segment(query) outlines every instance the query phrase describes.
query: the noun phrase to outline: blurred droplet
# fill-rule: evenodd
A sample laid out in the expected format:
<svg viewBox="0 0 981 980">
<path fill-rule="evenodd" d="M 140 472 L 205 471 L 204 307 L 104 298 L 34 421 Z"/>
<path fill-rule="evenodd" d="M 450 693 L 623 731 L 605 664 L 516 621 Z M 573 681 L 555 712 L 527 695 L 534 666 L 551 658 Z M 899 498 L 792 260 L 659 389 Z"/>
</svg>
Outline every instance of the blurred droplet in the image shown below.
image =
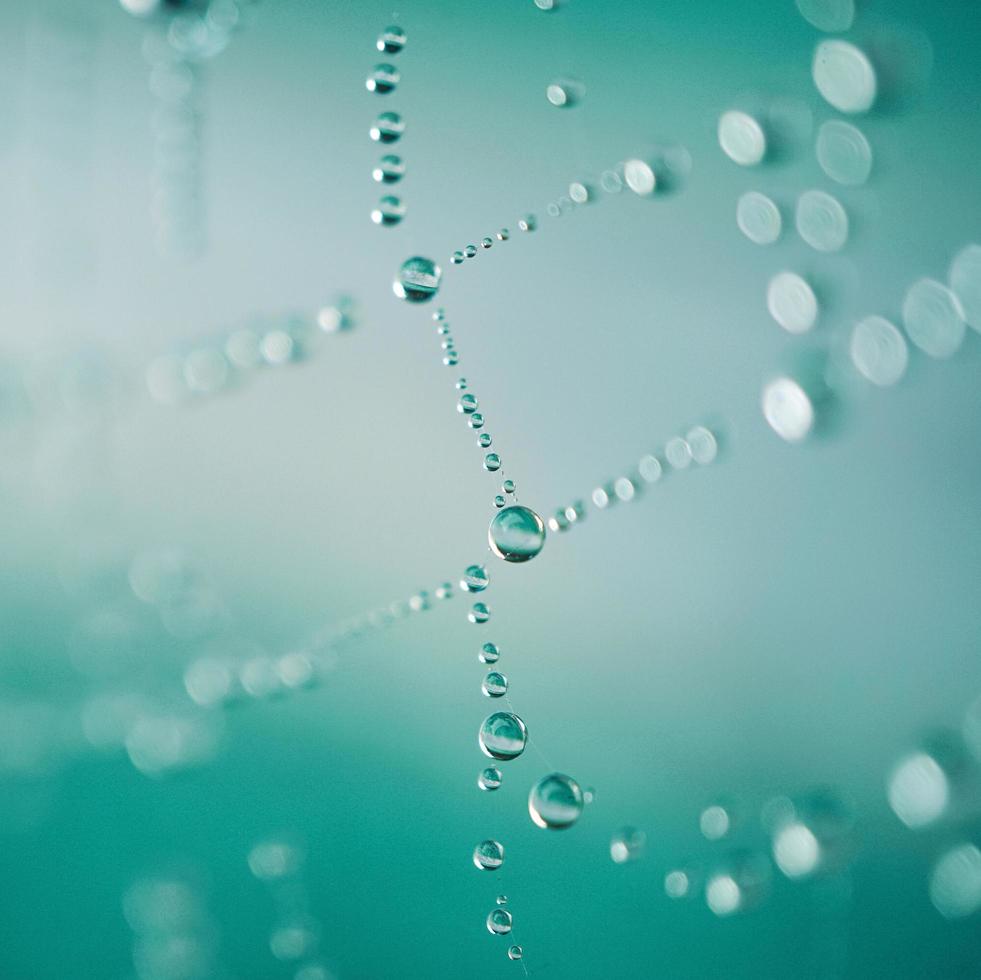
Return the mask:
<svg viewBox="0 0 981 980">
<path fill-rule="evenodd" d="M 400 114 L 393 112 L 383 112 L 377 118 L 369 132 L 370 138 L 374 141 L 386 144 L 390 144 L 398 141 L 404 133 L 405 125 Z"/>
<path fill-rule="evenodd" d="M 812 67 L 813 80 L 820 94 L 830 105 L 842 112 L 851 114 L 866 112 L 874 103 L 877 91 L 877 83 L 875 71 L 866 55 L 857 47 L 847 42 L 838 40 L 828 40 L 820 42 L 815 51 Z"/>
<path fill-rule="evenodd" d="M 917 281 L 908 289 L 902 308 L 903 323 L 910 340 L 925 353 L 934 358 L 949 358 L 960 348 L 965 336 L 965 316 L 958 297 L 948 288 L 935 280 L 925 278 Z"/>
<path fill-rule="evenodd" d="M 724 837 L 729 833 L 731 822 L 729 813 L 722 805 L 711 805 L 703 810 L 699 819 L 699 827 L 704 837 L 709 840 L 718 840 Z"/>
<path fill-rule="evenodd" d="M 971 915 L 981 907 L 981 852 L 974 844 L 964 843 L 951 848 L 942 854 L 932 869 L 929 884 L 929 892 L 932 903 L 945 918 L 956 919 Z"/>
<path fill-rule="evenodd" d="M 371 213 L 371 219 L 374 224 L 385 226 L 393 226 L 400 223 L 406 215 L 407 208 L 400 198 L 392 195 L 385 195 L 379 199 L 378 206 Z"/>
<path fill-rule="evenodd" d="M 725 154 L 734 162 L 742 166 L 754 166 L 762 161 L 766 152 L 766 138 L 762 127 L 758 121 L 748 114 L 740 111 L 731 110 L 724 113 L 720 118 L 718 126 L 718 142 Z"/>
<path fill-rule="evenodd" d="M 760 192 L 750 191 L 741 196 L 737 204 L 736 218 L 739 229 L 750 241 L 760 245 L 772 244 L 780 237 L 782 226 L 781 214 L 775 203 L 768 197 Z"/>
<path fill-rule="evenodd" d="M 546 97 L 553 106 L 564 108 L 571 108 L 580 102 L 585 93 L 585 86 L 577 80 L 566 78 L 562 78 L 550 83 L 546 90 Z"/>
<path fill-rule="evenodd" d="M 966 320 L 973 329 L 981 332 L 981 245 L 971 244 L 962 249 L 952 261 L 949 272 L 949 284 L 959 301 Z"/>
<path fill-rule="evenodd" d="M 855 0 L 796 0 L 797 7 L 801 14 L 811 25 L 824 32 L 837 33 L 846 31 L 851 28 L 855 15 Z"/>
<path fill-rule="evenodd" d="M 376 42 L 376 49 L 381 52 L 389 54 L 395 54 L 401 51 L 405 45 L 406 41 L 406 33 L 401 27 L 395 26 L 389 26 L 380 34 Z"/>
<path fill-rule="evenodd" d="M 828 120 L 819 129 L 816 146 L 816 155 L 821 169 L 833 180 L 846 186 L 857 186 L 863 184 L 868 180 L 872 166 L 872 150 L 864 134 L 854 126 L 841 120 Z"/>
<path fill-rule="evenodd" d="M 650 196 L 655 192 L 657 182 L 655 173 L 651 165 L 640 159 L 631 159 L 624 162 L 624 179 L 629 189 L 639 196 Z"/>
<path fill-rule="evenodd" d="M 855 367 L 866 379 L 879 386 L 888 386 L 896 383 L 904 376 L 908 362 L 908 350 L 906 342 L 899 330 L 885 318 L 873 315 L 858 322 L 854 328 L 850 343 L 850 354 Z"/>
<path fill-rule="evenodd" d="M 665 458 L 668 463 L 673 469 L 680 470 L 686 469 L 692 461 L 691 449 L 686 440 L 680 437 L 673 437 L 665 444 L 664 451 Z"/>
<path fill-rule="evenodd" d="M 817 190 L 810 190 L 803 193 L 798 199 L 796 213 L 796 227 L 801 238 L 814 249 L 824 252 L 834 252 L 840 250 L 847 242 L 849 230 L 848 214 L 838 200 L 825 192 Z"/>
<path fill-rule="evenodd" d="M 636 828 L 630 827 L 622 827 L 613 834 L 610 843 L 610 856 L 614 863 L 623 864 L 639 859 L 643 852 L 646 842 L 646 834 Z"/>
<path fill-rule="evenodd" d="M 366 80 L 366 87 L 368 91 L 378 94 L 387 94 L 395 90 L 400 80 L 400 72 L 393 65 L 386 63 L 381 63 L 374 66 Z"/>
<path fill-rule="evenodd" d="M 788 377 L 780 377 L 764 386 L 762 397 L 762 409 L 764 417 L 775 433 L 788 442 L 793 443 L 800 442 L 808 436 L 814 426 L 815 414 L 811 399 L 798 382 Z"/>
<path fill-rule="evenodd" d="M 949 802 L 950 788 L 947 775 L 935 758 L 924 752 L 918 752 L 908 756 L 899 763 L 890 775 L 888 783 L 888 796 L 890 805 L 897 817 L 911 829 L 917 829 L 935 821 L 946 811 Z"/>
<path fill-rule="evenodd" d="M 799 334 L 809 331 L 815 324 L 818 314 L 818 303 L 813 290 L 806 280 L 794 272 L 785 271 L 777 274 L 770 281 L 767 291 L 767 306 L 771 316 L 779 325 L 792 334 Z"/>
</svg>

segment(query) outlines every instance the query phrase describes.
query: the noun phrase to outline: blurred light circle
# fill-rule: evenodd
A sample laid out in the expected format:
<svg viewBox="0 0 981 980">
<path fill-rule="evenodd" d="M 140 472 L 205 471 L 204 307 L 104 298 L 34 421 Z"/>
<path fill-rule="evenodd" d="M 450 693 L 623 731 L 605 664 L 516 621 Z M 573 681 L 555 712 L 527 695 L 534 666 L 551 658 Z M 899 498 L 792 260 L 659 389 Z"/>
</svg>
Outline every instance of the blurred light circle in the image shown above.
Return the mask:
<svg viewBox="0 0 981 980">
<path fill-rule="evenodd" d="M 813 428 L 815 420 L 815 412 L 810 398 L 798 382 L 788 377 L 781 377 L 772 381 L 764 387 L 762 397 L 762 410 L 765 419 L 775 433 L 788 442 L 794 443 L 800 442 L 808 436 Z"/>
<path fill-rule="evenodd" d="M 960 347 L 966 335 L 964 313 L 956 294 L 936 280 L 924 278 L 914 283 L 907 292 L 902 309 L 903 322 L 907 333 L 913 343 L 929 356 L 940 359 L 951 357 Z"/>
<path fill-rule="evenodd" d="M 812 287 L 802 276 L 790 271 L 784 271 L 775 275 L 769 282 L 767 292 L 767 307 L 772 318 L 783 328 L 794 335 L 804 333 L 813 328 L 818 316 L 818 303 Z"/>
<path fill-rule="evenodd" d="M 879 386 L 889 386 L 898 382 L 904 375 L 908 365 L 908 350 L 906 342 L 899 330 L 885 318 L 873 315 L 858 322 L 854 328 L 850 343 L 850 354 L 855 367 L 866 379 Z"/>
<path fill-rule="evenodd" d="M 771 244 L 779 238 L 782 230 L 782 220 L 780 212 L 775 203 L 769 197 L 759 192 L 751 191 L 742 195 L 737 202 L 736 218 L 739 229 L 753 243 L 761 245 Z"/>
<path fill-rule="evenodd" d="M 812 65 L 812 78 L 821 96 L 832 106 L 842 112 L 851 114 L 866 112 L 874 103 L 877 91 L 876 74 L 868 58 L 859 48 L 847 42 L 838 40 L 827 40 L 817 44 Z"/>
<path fill-rule="evenodd" d="M 949 783 L 946 773 L 932 756 L 922 752 L 917 752 L 906 757 L 894 769 L 888 781 L 888 801 L 895 814 L 904 824 L 912 829 L 923 827 L 937 820 L 946 811 L 949 801 Z"/>
<path fill-rule="evenodd" d="M 945 918 L 952 919 L 962 918 L 972 914 L 981 908 L 981 851 L 973 844 L 965 843 L 947 850 L 934 865 L 929 879 L 929 892 L 932 903 Z"/>
<path fill-rule="evenodd" d="M 747 113 L 735 110 L 731 110 L 722 114 L 719 120 L 717 136 L 719 144 L 725 154 L 734 162 L 742 166 L 754 166 L 762 161 L 766 152 L 766 138 L 762 127 L 758 121 Z"/>
</svg>

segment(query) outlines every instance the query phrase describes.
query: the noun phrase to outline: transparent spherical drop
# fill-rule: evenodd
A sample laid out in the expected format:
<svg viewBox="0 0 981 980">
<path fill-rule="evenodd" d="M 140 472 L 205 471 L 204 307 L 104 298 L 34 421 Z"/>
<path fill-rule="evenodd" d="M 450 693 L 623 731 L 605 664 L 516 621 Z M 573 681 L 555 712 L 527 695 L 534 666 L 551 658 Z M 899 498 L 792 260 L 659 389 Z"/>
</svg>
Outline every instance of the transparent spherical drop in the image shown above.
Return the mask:
<svg viewBox="0 0 981 980">
<path fill-rule="evenodd" d="M 468 614 L 468 618 L 471 623 L 478 624 L 484 624 L 489 620 L 491 613 L 489 606 L 481 602 L 474 604 Z"/>
<path fill-rule="evenodd" d="M 816 323 L 818 312 L 818 303 L 813 290 L 806 280 L 794 272 L 785 271 L 777 274 L 770 281 L 767 291 L 767 306 L 771 316 L 779 325 L 792 334 L 799 334 L 809 331 Z"/>
<path fill-rule="evenodd" d="M 480 429 L 484 423 L 484 416 L 480 413 L 474 413 L 470 415 L 468 422 L 469 426 L 474 429 Z"/>
<path fill-rule="evenodd" d="M 465 414 L 471 414 L 475 412 L 478 407 L 478 400 L 475 395 L 467 393 L 460 397 L 457 407 L 458 412 Z"/>
<path fill-rule="evenodd" d="M 393 226 L 399 224 L 406 214 L 406 207 L 400 198 L 391 195 L 387 195 L 380 198 L 378 205 L 371 213 L 371 219 L 376 224 L 384 226 Z"/>
<path fill-rule="evenodd" d="M 508 900 L 507 896 L 503 894 L 497 896 L 496 901 L 496 905 L 503 905 L 507 904 Z"/>
<path fill-rule="evenodd" d="M 483 465 L 485 469 L 491 472 L 497 471 L 501 465 L 501 457 L 496 453 L 491 453 L 485 454 Z"/>
<path fill-rule="evenodd" d="M 487 717 L 481 725 L 478 736 L 479 746 L 486 756 L 502 761 L 510 761 L 521 755 L 525 748 L 528 736 L 526 724 L 515 714 L 508 712 L 495 712 Z"/>
<path fill-rule="evenodd" d="M 952 356 L 960 347 L 965 337 L 965 316 L 958 297 L 949 289 L 938 281 L 924 278 L 917 281 L 908 290 L 902 306 L 903 323 L 910 340 L 925 353 L 934 358 L 946 358 Z"/>
<path fill-rule="evenodd" d="M 718 142 L 725 154 L 734 162 L 742 166 L 754 166 L 762 161 L 766 152 L 766 138 L 762 127 L 756 119 L 744 112 L 733 110 L 724 113 L 720 118 L 718 126 Z"/>
<path fill-rule="evenodd" d="M 774 432 L 786 441 L 792 443 L 799 442 L 806 438 L 813 428 L 815 417 L 813 403 L 803 387 L 793 379 L 786 376 L 774 380 L 765 386 L 762 396 L 762 409 L 764 417 Z"/>
<path fill-rule="evenodd" d="M 501 935 L 505 935 L 511 932 L 513 919 L 512 915 L 508 910 L 498 907 L 491 911 L 487 917 L 486 924 L 488 929 L 492 934 Z"/>
<path fill-rule="evenodd" d="M 460 582 L 461 588 L 468 592 L 480 592 L 486 589 L 489 584 L 489 576 L 485 567 L 480 565 L 472 565 L 467 567 Z"/>
<path fill-rule="evenodd" d="M 482 683 L 481 688 L 483 694 L 488 697 L 497 698 L 504 696 L 507 692 L 508 688 L 508 681 L 505 675 L 497 671 L 492 671 L 487 674 Z"/>
<path fill-rule="evenodd" d="M 376 47 L 378 51 L 389 54 L 395 54 L 401 51 L 405 45 L 406 41 L 406 33 L 401 27 L 395 26 L 389 26 L 380 34 L 376 42 Z"/>
<path fill-rule="evenodd" d="M 559 773 L 551 773 L 538 780 L 531 789 L 528 801 L 529 813 L 533 822 L 541 828 L 554 829 L 562 829 L 572 826 L 580 817 L 584 806 L 583 795 L 579 784 L 569 776 Z"/>
<path fill-rule="evenodd" d="M 454 264 L 462 264 L 464 260 L 464 255 L 462 251 L 457 250 L 452 253 L 451 258 L 451 262 Z"/>
<path fill-rule="evenodd" d="M 816 148 L 816 156 L 819 164 L 828 177 L 842 185 L 853 186 L 864 184 L 868 180 L 872 166 L 872 150 L 864 134 L 854 126 L 841 120 L 829 120 L 822 125 L 818 133 Z"/>
<path fill-rule="evenodd" d="M 506 561 L 515 563 L 528 561 L 538 555 L 545 543 L 545 526 L 540 516 L 529 508 L 522 505 L 513 505 L 503 509 L 492 518 L 488 531 L 488 540 L 493 553 Z"/>
<path fill-rule="evenodd" d="M 848 240 L 849 226 L 847 212 L 838 200 L 825 192 L 817 190 L 810 190 L 803 193 L 798 200 L 796 212 L 796 227 L 801 238 L 814 249 L 824 252 L 834 252 L 840 250 Z"/>
<path fill-rule="evenodd" d="M 523 951 L 521 945 L 511 945 L 508 950 L 508 956 L 510 960 L 515 961 L 520 960 L 523 955 Z"/>
<path fill-rule="evenodd" d="M 537 218 L 532 214 L 528 214 L 519 220 L 518 225 L 520 231 L 530 232 L 536 230 L 537 226 Z"/>
<path fill-rule="evenodd" d="M 488 433 L 481 433 L 478 438 L 478 445 L 482 448 L 487 448 L 491 446 L 492 442 L 492 436 Z"/>
<path fill-rule="evenodd" d="M 496 508 L 502 508 L 505 506 L 506 500 L 503 495 L 498 494 L 494 498 L 493 502 Z"/>
<path fill-rule="evenodd" d="M 908 362 L 908 348 L 905 340 L 897 327 L 883 317 L 873 315 L 865 318 L 857 323 L 852 334 L 850 344 L 850 356 L 856 368 L 866 379 L 879 386 L 889 386 L 898 382 L 905 373 Z"/>
<path fill-rule="evenodd" d="M 504 863 L 504 846 L 491 838 L 479 843 L 475 848 L 473 854 L 474 865 L 481 870 L 497 870 Z"/>
<path fill-rule="evenodd" d="M 755 191 L 751 191 L 742 195 L 737 202 L 737 224 L 740 230 L 750 241 L 760 245 L 772 244 L 780 237 L 782 226 L 781 214 L 775 203 L 764 194 Z"/>
<path fill-rule="evenodd" d="M 842 112 L 851 114 L 867 112 L 874 103 L 877 91 L 876 73 L 867 56 L 857 47 L 847 42 L 838 40 L 826 40 L 817 45 L 812 65 L 812 78 L 821 96 L 832 106 Z"/>
<path fill-rule="evenodd" d="M 480 662 L 487 664 L 491 664 L 496 663 L 500 655 L 500 650 L 496 644 L 488 642 L 483 644 L 479 657 Z"/>
<path fill-rule="evenodd" d="M 477 249 L 476 245 L 472 244 L 468 244 L 464 249 L 464 253 L 466 258 L 471 258 L 475 257 L 477 253 Z"/>
<path fill-rule="evenodd" d="M 430 301 L 438 292 L 442 272 L 438 264 L 431 259 L 415 256 L 406 260 L 402 265 L 396 278 L 393 282 L 393 291 L 397 297 L 413 303 Z"/>
<path fill-rule="evenodd" d="M 400 80 L 400 72 L 393 65 L 386 63 L 381 63 L 374 66 L 366 80 L 366 89 L 377 94 L 387 94 L 395 90 Z"/>
<path fill-rule="evenodd" d="M 478 776 L 478 786 L 481 790 L 489 792 L 497 790 L 502 785 L 503 777 L 501 770 L 496 767 L 486 767 Z"/>
<path fill-rule="evenodd" d="M 406 168 L 402 158 L 396 155 L 386 155 L 381 157 L 377 165 L 372 172 L 372 176 L 375 181 L 381 183 L 396 183 L 401 180 L 405 173 Z"/>
<path fill-rule="evenodd" d="M 490 237 L 486 237 L 481 240 L 481 247 L 485 249 L 489 249 L 493 246 L 493 241 Z"/>
<path fill-rule="evenodd" d="M 404 133 L 405 125 L 401 116 L 394 112 L 383 112 L 377 118 L 369 132 L 370 138 L 374 141 L 386 144 L 390 144 L 398 141 Z"/>
<path fill-rule="evenodd" d="M 514 493 L 515 489 L 515 484 L 513 480 L 507 479 L 503 481 L 502 488 L 505 493 L 510 494 Z"/>
</svg>

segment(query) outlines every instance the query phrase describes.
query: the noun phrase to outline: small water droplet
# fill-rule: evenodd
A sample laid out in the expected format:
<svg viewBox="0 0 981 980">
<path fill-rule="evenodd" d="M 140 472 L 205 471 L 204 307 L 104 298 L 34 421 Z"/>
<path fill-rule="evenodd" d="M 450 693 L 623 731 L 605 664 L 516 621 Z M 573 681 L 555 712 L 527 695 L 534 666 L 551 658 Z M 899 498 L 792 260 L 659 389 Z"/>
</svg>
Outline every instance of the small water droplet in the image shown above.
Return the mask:
<svg viewBox="0 0 981 980">
<path fill-rule="evenodd" d="M 478 656 L 481 663 L 488 664 L 492 664 L 496 663 L 500 655 L 500 651 L 497 645 L 490 642 L 484 643 Z"/>
<path fill-rule="evenodd" d="M 501 241 L 505 241 L 509 240 L 510 236 L 510 231 L 506 228 L 501 228 L 496 234 L 497 239 Z"/>
<path fill-rule="evenodd" d="M 755 166 L 763 160 L 766 152 L 766 138 L 763 128 L 757 120 L 745 112 L 730 110 L 721 115 L 718 126 L 718 142 L 725 154 L 734 162 L 742 166 Z"/>
<path fill-rule="evenodd" d="M 377 94 L 387 94 L 395 90 L 400 80 L 400 72 L 393 65 L 386 63 L 381 63 L 374 66 L 366 81 L 366 89 Z"/>
<path fill-rule="evenodd" d="M 464 591 L 475 593 L 484 591 L 489 586 L 489 576 L 485 567 L 480 565 L 471 565 L 466 568 L 460 582 L 460 586 Z"/>
<path fill-rule="evenodd" d="M 481 433 L 478 438 L 478 445 L 482 448 L 487 448 L 491 446 L 492 442 L 492 436 L 488 433 Z"/>
<path fill-rule="evenodd" d="M 439 265 L 432 260 L 424 257 L 415 256 L 406 260 L 401 266 L 397 277 L 393 282 L 393 291 L 397 297 L 413 303 L 429 301 L 437 294 L 442 273 Z M 443 363 L 448 363 L 445 358 Z"/>
<path fill-rule="evenodd" d="M 482 602 L 477 602 L 472 607 L 468 614 L 469 621 L 474 624 L 484 624 L 489 620 L 491 613 L 489 606 Z"/>
<path fill-rule="evenodd" d="M 454 352 L 443 357 L 443 361 L 444 365 L 449 366 L 456 366 L 458 363 L 458 355 Z"/>
<path fill-rule="evenodd" d="M 562 108 L 571 108 L 580 102 L 585 93 L 585 86 L 577 80 L 566 78 L 556 80 L 548 85 L 546 91 L 546 96 L 549 102 L 554 106 Z"/>
<path fill-rule="evenodd" d="M 376 47 L 378 51 L 390 54 L 396 54 L 402 50 L 406 42 L 406 33 L 401 27 L 395 26 L 389 26 L 380 34 L 376 42 Z"/>
<path fill-rule="evenodd" d="M 404 133 L 405 125 L 401 116 L 394 112 L 383 112 L 377 118 L 369 132 L 370 138 L 374 141 L 386 144 L 390 144 L 398 141 Z"/>
<path fill-rule="evenodd" d="M 522 505 L 512 505 L 502 510 L 491 520 L 488 532 L 489 544 L 494 554 L 510 562 L 525 562 L 539 554 L 545 544 L 545 528 L 541 517 L 531 509 Z"/>
<path fill-rule="evenodd" d="M 796 227 L 801 238 L 814 249 L 824 252 L 834 252 L 839 250 L 847 243 L 849 228 L 847 213 L 838 200 L 825 192 L 817 190 L 810 190 L 803 193 L 798 200 L 796 212 Z"/>
<path fill-rule="evenodd" d="M 634 499 L 636 492 L 636 487 L 633 481 L 627 477 L 620 477 L 614 481 L 614 492 L 620 501 L 628 502 Z"/>
<path fill-rule="evenodd" d="M 813 289 L 805 279 L 794 272 L 785 271 L 777 274 L 769 281 L 767 292 L 767 306 L 771 316 L 779 325 L 792 334 L 800 334 L 809 331 L 815 324 L 818 314 L 818 304 Z"/>
<path fill-rule="evenodd" d="M 529 794 L 528 807 L 532 821 L 539 827 L 549 829 L 562 829 L 572 826 L 581 816 L 584 804 L 582 792 L 578 783 L 569 776 L 559 773 L 551 773 L 538 780 L 533 786 Z"/>
<path fill-rule="evenodd" d="M 464 260 L 464 255 L 462 251 L 457 250 L 452 253 L 451 258 L 451 262 L 454 264 L 462 264 Z"/>
<path fill-rule="evenodd" d="M 529 232 L 536 230 L 537 226 L 537 218 L 532 214 L 528 214 L 518 221 L 519 230 Z"/>
<path fill-rule="evenodd" d="M 468 423 L 471 428 L 476 429 L 480 429 L 484 424 L 484 418 L 482 414 L 478 412 L 474 412 L 469 416 Z"/>
<path fill-rule="evenodd" d="M 494 498 L 493 502 L 494 502 L 495 507 L 500 508 L 504 507 L 506 500 L 503 495 L 498 494 Z"/>
<path fill-rule="evenodd" d="M 510 761 L 520 756 L 525 748 L 528 736 L 526 724 L 515 714 L 508 712 L 495 712 L 487 717 L 480 726 L 478 737 L 478 744 L 486 756 L 503 761 Z"/>
<path fill-rule="evenodd" d="M 523 951 L 521 945 L 511 945 L 508 950 L 508 956 L 510 960 L 515 961 L 520 960 L 523 955 Z M 536 0 L 536 2 L 551 2 L 551 0 Z"/>
<path fill-rule="evenodd" d="M 826 40 L 817 45 L 812 65 L 812 78 L 821 96 L 832 106 L 842 112 L 850 114 L 866 112 L 874 103 L 877 91 L 877 81 L 875 71 L 866 55 L 857 47 L 847 42 L 838 40 Z"/>
<path fill-rule="evenodd" d="M 492 671 L 487 674 L 482 683 L 481 688 L 483 694 L 488 697 L 495 698 L 501 697 L 508 692 L 508 681 L 505 675 L 497 671 Z"/>
<path fill-rule="evenodd" d="M 490 792 L 496 790 L 501 786 L 503 780 L 502 771 L 495 767 L 489 767 L 482 770 L 478 777 L 478 786 L 481 790 Z"/>
<path fill-rule="evenodd" d="M 485 249 L 489 249 L 493 246 L 493 241 L 490 237 L 486 237 L 481 240 L 481 247 Z"/>
<path fill-rule="evenodd" d="M 569 187 L 569 198 L 576 204 L 582 205 L 587 203 L 591 200 L 593 195 L 589 186 L 582 182 L 572 182 Z"/>
<path fill-rule="evenodd" d="M 386 226 L 393 226 L 400 223 L 406 213 L 406 207 L 399 197 L 387 195 L 380 198 L 377 208 L 371 212 L 371 219 L 376 224 Z"/>
<path fill-rule="evenodd" d="M 464 253 L 466 258 L 472 258 L 476 256 L 477 252 L 477 248 L 474 244 L 469 244 L 464 248 Z"/>
<path fill-rule="evenodd" d="M 497 896 L 496 904 L 503 905 L 507 904 L 508 899 L 506 895 L 502 894 Z"/>
<path fill-rule="evenodd" d="M 479 843 L 475 848 L 473 854 L 474 865 L 481 870 L 497 870 L 504 863 L 504 846 L 491 838 Z"/>
<path fill-rule="evenodd" d="M 489 913 L 486 921 L 487 927 L 492 934 L 501 935 L 505 935 L 511 932 L 513 919 L 511 913 L 503 908 L 496 908 Z"/>
<path fill-rule="evenodd" d="M 623 182 L 619 174 L 613 170 L 605 170 L 600 178 L 600 185 L 603 191 L 607 193 L 621 193 L 623 186 Z"/>
<path fill-rule="evenodd" d="M 510 494 L 514 493 L 515 489 L 515 485 L 514 481 L 510 479 L 503 480 L 502 488 L 505 493 Z"/>
<path fill-rule="evenodd" d="M 468 385 L 467 379 L 464 377 L 460 377 L 455 384 L 455 387 L 459 390 L 466 390 Z"/>
<path fill-rule="evenodd" d="M 873 315 L 865 318 L 857 323 L 852 334 L 850 344 L 850 354 L 855 367 L 867 379 L 878 386 L 889 386 L 898 382 L 905 373 L 908 362 L 908 348 L 905 340 L 897 327 L 883 317 Z"/>
<path fill-rule="evenodd" d="M 496 453 L 491 453 L 485 454 L 483 465 L 486 470 L 492 472 L 498 470 L 501 465 L 501 457 Z"/>
<path fill-rule="evenodd" d="M 750 191 L 741 196 L 737 204 L 736 218 L 739 229 L 750 241 L 760 245 L 772 244 L 780 237 L 782 226 L 781 214 L 775 203 L 768 197 L 760 192 Z"/>
<path fill-rule="evenodd" d="M 381 183 L 395 183 L 401 180 L 405 173 L 406 168 L 402 158 L 396 155 L 386 155 L 381 157 L 377 165 L 372 172 L 372 176 L 375 181 Z"/>
<path fill-rule="evenodd" d="M 478 406 L 478 399 L 472 394 L 468 393 L 461 396 L 457 406 L 457 411 L 463 414 L 472 415 L 476 410 Z"/>
</svg>

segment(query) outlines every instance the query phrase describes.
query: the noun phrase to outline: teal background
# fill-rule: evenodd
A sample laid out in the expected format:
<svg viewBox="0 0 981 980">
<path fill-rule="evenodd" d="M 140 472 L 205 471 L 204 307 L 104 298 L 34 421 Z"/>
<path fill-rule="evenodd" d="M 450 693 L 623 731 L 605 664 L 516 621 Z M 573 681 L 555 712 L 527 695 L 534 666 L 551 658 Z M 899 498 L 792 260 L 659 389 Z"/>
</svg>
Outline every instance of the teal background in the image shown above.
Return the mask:
<svg viewBox="0 0 981 980">
<path fill-rule="evenodd" d="M 907 831 L 887 806 L 884 780 L 895 761 L 934 729 L 956 729 L 980 688 L 979 337 L 972 331 L 951 361 L 933 362 L 916 351 L 898 388 L 874 391 L 847 364 L 847 338 L 855 318 L 876 312 L 897 322 L 906 286 L 924 274 L 943 280 L 955 251 L 981 235 L 980 17 L 974 4 L 861 3 L 851 38 L 880 55 L 888 98 L 860 124 L 876 154 L 868 186 L 835 189 L 817 167 L 811 135 L 788 141 L 778 162 L 743 171 L 717 149 L 715 123 L 727 107 L 800 99 L 819 122 L 835 116 L 810 83 L 810 55 L 820 36 L 786 0 L 732 3 L 572 1 L 552 15 L 531 4 L 262 2 L 225 51 L 201 67 L 206 254 L 189 263 L 156 255 L 148 206 L 151 98 L 139 46 L 146 26 L 108 1 L 0 5 L 0 310 L 2 321 L 0 737 L 12 759 L 24 741 L 34 762 L 0 768 L 0 978 L 125 978 L 135 976 L 121 896 L 135 878 L 183 869 L 198 881 L 217 931 L 219 977 L 292 977 L 269 953 L 272 902 L 245 862 L 256 840 L 288 831 L 306 842 L 309 908 L 322 924 L 322 959 L 338 978 L 497 977 L 519 972 L 483 919 L 504 890 L 532 977 L 970 977 L 981 971 L 977 918 L 948 923 L 929 904 L 926 876 L 942 849 L 981 833 L 976 808 L 921 832 Z M 550 514 L 701 421 L 719 430 L 724 449 L 716 465 L 688 471 L 550 541 L 527 567 L 490 563 L 492 623 L 475 630 L 461 596 L 342 645 L 335 668 L 317 690 L 225 710 L 219 754 L 208 764 L 155 782 L 135 770 L 123 751 L 101 752 L 84 743 L 78 710 L 93 694 L 130 691 L 189 711 L 181 670 L 214 640 L 174 638 L 126 586 L 132 557 L 159 545 L 180 547 L 223 605 L 220 642 L 281 654 L 317 630 L 436 586 L 482 558 L 495 479 L 482 471 L 426 309 L 397 303 L 390 290 L 394 270 L 411 253 L 436 256 L 461 361 L 523 503 Z M 686 860 L 711 871 L 728 849 L 700 838 L 697 814 L 721 795 L 742 815 L 732 842 L 766 848 L 756 814 L 767 797 L 831 783 L 855 813 L 854 860 L 836 880 L 793 884 L 777 874 L 761 908 L 723 921 L 699 898 L 675 904 L 663 895 L 663 873 Z M 251 316 L 317 308 L 342 293 L 357 300 L 354 329 L 324 338 L 314 357 L 193 405 L 165 408 L 147 398 L 142 377 L 150 359 L 210 340 Z M 509 766 L 498 794 L 478 794 L 476 730 L 487 709 L 475 652 L 486 638 L 500 643 L 513 701 L 537 746 Z M 569 186 L 661 143 L 687 147 L 694 169 L 676 193 L 644 201 L 626 192 L 554 220 L 544 210 Z M 765 426 L 757 404 L 764 381 L 802 364 L 823 366 L 835 392 L 830 434 L 799 448 L 784 444 Z M 375 228 L 370 123 L 383 107 L 404 113 L 407 219 L 396 229 Z M 792 231 L 792 202 L 808 187 L 829 189 L 849 208 L 853 236 L 839 256 L 815 254 Z M 524 802 L 529 785 L 554 766 L 598 795 L 574 829 L 553 835 L 531 825 Z M 765 284 L 782 267 L 815 280 L 825 314 L 811 336 L 785 336 L 766 315 Z M 378 31 L 394 20 L 408 31 L 399 92 L 380 100 L 363 90 Z M 750 245 L 735 227 L 735 201 L 756 188 L 782 205 L 785 235 L 770 249 Z M 72 644 L 85 617 L 108 609 L 125 624 L 118 643 L 82 670 Z M 609 835 L 626 823 L 647 831 L 644 859 L 622 867 L 609 860 Z M 566 73 L 586 83 L 583 104 L 564 113 L 546 103 L 545 84 Z M 475 842 L 490 835 L 506 843 L 505 868 L 480 876 L 469 860 Z M 513 238 L 459 268 L 448 255 L 505 225 Z M 540 216 L 534 236 L 515 230 L 526 210 Z"/>
</svg>

